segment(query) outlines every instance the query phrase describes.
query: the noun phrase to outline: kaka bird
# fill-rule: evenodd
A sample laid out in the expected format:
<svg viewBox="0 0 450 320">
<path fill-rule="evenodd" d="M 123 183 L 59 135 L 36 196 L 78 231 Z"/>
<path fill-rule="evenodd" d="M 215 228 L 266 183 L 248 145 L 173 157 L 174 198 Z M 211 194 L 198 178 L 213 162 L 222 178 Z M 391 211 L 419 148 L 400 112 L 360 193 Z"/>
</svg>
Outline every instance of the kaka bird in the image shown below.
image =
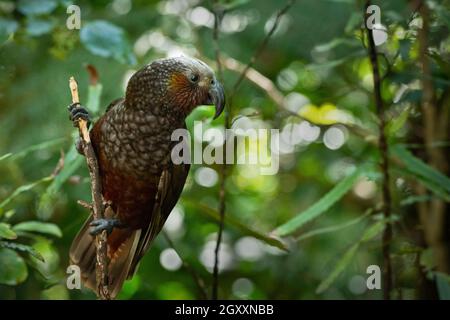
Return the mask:
<svg viewBox="0 0 450 320">
<path fill-rule="evenodd" d="M 176 141 L 171 141 L 171 134 L 175 129 L 186 128 L 185 119 L 196 106 L 214 104 L 216 109 L 215 118 L 223 111 L 225 103 L 224 91 L 210 67 L 203 62 L 189 57 L 178 57 L 156 60 L 136 72 L 130 79 L 127 85 L 125 97 L 112 102 L 90 131 L 91 140 L 98 160 L 102 186 L 102 195 L 111 210 L 106 210 L 104 219 L 95 220 L 90 216 L 73 241 L 70 250 L 70 262 L 80 267 L 82 279 L 85 286 L 94 290 L 96 286 L 95 266 L 96 262 L 96 250 L 93 236 L 104 230 L 109 231 L 107 240 L 109 265 L 108 278 L 111 298 L 116 296 L 127 278 L 131 278 L 135 271 L 138 263 L 162 228 L 171 211 L 180 197 L 189 169 L 189 164 L 174 164 L 171 159 L 171 151 Z M 88 120 L 89 116 L 86 110 L 77 103 L 69 107 L 72 121 L 82 118 Z"/>
</svg>

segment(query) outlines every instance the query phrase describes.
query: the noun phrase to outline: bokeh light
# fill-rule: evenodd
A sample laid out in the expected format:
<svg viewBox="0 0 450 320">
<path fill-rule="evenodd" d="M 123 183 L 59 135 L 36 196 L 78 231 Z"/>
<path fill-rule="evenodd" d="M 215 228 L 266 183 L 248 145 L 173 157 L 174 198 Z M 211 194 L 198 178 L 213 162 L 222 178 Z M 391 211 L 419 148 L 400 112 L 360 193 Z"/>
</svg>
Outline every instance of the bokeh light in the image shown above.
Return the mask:
<svg viewBox="0 0 450 320">
<path fill-rule="evenodd" d="M 163 267 L 167 270 L 171 271 L 175 271 L 181 268 L 182 264 L 182 261 L 176 252 L 173 248 L 167 248 L 162 251 L 160 255 L 160 262 Z"/>
<path fill-rule="evenodd" d="M 195 179 L 196 183 L 204 187 L 212 187 L 217 184 L 218 178 L 218 174 L 214 169 L 207 167 L 201 167 L 196 170 L 195 175 Z"/>
</svg>

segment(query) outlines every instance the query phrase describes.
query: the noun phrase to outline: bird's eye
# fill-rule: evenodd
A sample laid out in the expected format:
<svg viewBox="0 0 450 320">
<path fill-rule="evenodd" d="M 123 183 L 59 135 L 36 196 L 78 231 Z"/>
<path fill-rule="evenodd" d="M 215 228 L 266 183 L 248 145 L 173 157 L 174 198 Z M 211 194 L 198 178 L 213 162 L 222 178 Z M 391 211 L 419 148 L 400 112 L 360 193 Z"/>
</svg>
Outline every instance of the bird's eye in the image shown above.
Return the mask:
<svg viewBox="0 0 450 320">
<path fill-rule="evenodd" d="M 190 80 L 194 83 L 196 83 L 199 79 L 199 75 L 197 74 L 193 74 L 190 76 Z"/>
</svg>

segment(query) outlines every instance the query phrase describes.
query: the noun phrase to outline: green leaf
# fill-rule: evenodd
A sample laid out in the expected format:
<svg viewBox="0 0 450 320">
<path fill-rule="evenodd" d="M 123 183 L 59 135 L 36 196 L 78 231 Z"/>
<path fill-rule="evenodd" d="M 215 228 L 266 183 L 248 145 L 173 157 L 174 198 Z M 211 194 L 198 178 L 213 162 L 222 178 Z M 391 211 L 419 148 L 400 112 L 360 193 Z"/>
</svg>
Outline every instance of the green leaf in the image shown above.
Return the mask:
<svg viewBox="0 0 450 320">
<path fill-rule="evenodd" d="M 52 12 L 57 6 L 57 1 L 55 0 L 40 0 L 38 1 L 34 0 L 19 0 L 17 7 L 20 12 L 26 15 L 34 15 L 47 14 Z"/>
<path fill-rule="evenodd" d="M 411 195 L 413 196 L 409 196 L 399 202 L 401 206 L 406 206 L 411 205 L 417 203 L 423 202 L 427 202 L 433 199 L 433 197 L 428 195 Z"/>
<path fill-rule="evenodd" d="M 81 165 L 85 160 L 78 152 L 73 144 L 71 148 L 65 157 L 65 165 L 56 177 L 54 178 L 40 198 L 37 210 L 37 215 L 40 219 L 47 220 L 51 217 L 53 210 L 53 206 L 56 200 L 58 192 L 61 188 L 63 184 L 67 181 Z"/>
<path fill-rule="evenodd" d="M 12 230 L 9 224 L 4 223 L 0 223 L 0 238 L 3 238 L 11 240 L 17 238 L 17 234 Z"/>
<path fill-rule="evenodd" d="M 439 272 L 434 272 L 438 291 L 440 301 L 441 300 L 450 300 L 450 277 L 447 275 L 443 273 Z"/>
<path fill-rule="evenodd" d="M 40 143 L 31 146 L 26 148 L 19 152 L 14 154 L 12 153 L 8 153 L 0 157 L 0 161 L 8 159 L 10 160 L 14 160 L 25 156 L 32 152 L 49 148 L 60 144 L 66 140 L 65 138 L 56 138 L 58 139 L 54 139 Z"/>
<path fill-rule="evenodd" d="M 13 155 L 12 153 L 7 153 L 2 156 L 0 156 L 0 161 L 7 159 Z"/>
<path fill-rule="evenodd" d="M 316 218 L 325 212 L 348 192 L 353 186 L 358 179 L 368 168 L 367 166 L 361 166 L 348 176 L 347 176 L 325 195 L 313 205 L 273 231 L 273 234 L 280 236 L 284 236 L 292 233 L 314 218 Z"/>
<path fill-rule="evenodd" d="M 11 34 L 12 34 L 17 30 L 19 25 L 18 24 L 15 20 L 10 19 L 0 18 L 0 45 L 7 41 Z"/>
<path fill-rule="evenodd" d="M 42 255 L 32 247 L 27 245 L 22 244 L 13 242 L 1 241 L 0 242 L 0 247 L 7 248 L 17 251 L 22 252 L 29 254 L 39 260 L 43 262 L 45 262 L 45 261 Z"/>
<path fill-rule="evenodd" d="M 40 184 L 47 182 L 52 180 L 54 178 L 52 176 L 48 176 L 43 178 L 39 180 L 26 185 L 23 185 L 19 187 L 7 198 L 0 203 L 0 209 L 3 209 L 10 202 L 19 195 L 23 193 L 32 189 Z M 0 217 L 2 214 L 2 210 L 0 210 Z"/>
<path fill-rule="evenodd" d="M 384 228 L 386 222 L 382 220 L 377 222 L 373 224 L 368 228 L 367 228 L 358 242 L 354 244 L 348 249 L 337 263 L 335 267 L 328 277 L 321 282 L 316 290 L 317 295 L 318 294 L 322 293 L 330 287 L 338 277 L 353 260 L 353 258 L 357 252 L 360 245 L 364 242 L 370 241 L 381 232 Z"/>
<path fill-rule="evenodd" d="M 54 21 L 53 20 L 45 19 L 29 18 L 31 19 L 28 19 L 26 25 L 26 29 L 27 33 L 31 36 L 40 36 L 48 33 L 52 30 L 55 25 Z"/>
<path fill-rule="evenodd" d="M 103 57 L 112 57 L 121 63 L 136 64 L 136 59 L 127 40 L 123 29 L 107 21 L 98 20 L 86 24 L 81 28 L 80 37 L 81 41 L 86 48 L 93 54 Z"/>
<path fill-rule="evenodd" d="M 394 172 L 398 172 L 401 176 L 410 176 L 410 177 L 418 179 L 428 190 L 432 191 L 435 195 L 448 202 L 450 201 L 450 196 L 444 189 L 430 181 L 419 176 L 419 177 L 414 173 L 407 169 L 395 168 L 394 166 L 393 170 Z"/>
<path fill-rule="evenodd" d="M 28 275 L 28 271 L 24 260 L 14 251 L 10 249 L 4 248 L 0 248 L 0 284 L 9 285 L 13 286 L 21 283 L 25 281 Z"/>
<path fill-rule="evenodd" d="M 60 229 L 56 224 L 37 221 L 26 221 L 28 222 L 23 222 L 15 225 L 12 229 L 16 232 L 33 232 L 46 234 L 58 237 L 58 238 L 62 237 L 62 233 Z"/>
<path fill-rule="evenodd" d="M 383 231 L 385 227 L 386 221 L 382 220 L 375 223 L 365 230 L 365 231 L 362 237 L 361 238 L 360 242 L 366 242 L 371 240 L 375 237 L 381 232 Z"/>
<path fill-rule="evenodd" d="M 223 8 L 223 10 L 229 11 L 228 12 L 236 9 L 248 3 L 249 3 L 250 0 L 234 0 L 228 3 L 222 4 L 219 5 Z"/>
<path fill-rule="evenodd" d="M 315 53 L 322 53 L 327 52 L 341 45 L 346 45 L 350 47 L 356 47 L 360 45 L 356 39 L 346 38 L 334 38 L 334 39 L 327 43 L 322 44 L 315 46 L 313 50 L 314 50 Z"/>
<path fill-rule="evenodd" d="M 250 228 L 246 226 L 236 219 L 227 214 L 226 213 L 224 222 L 240 231 L 243 234 L 251 236 L 264 242 L 269 245 L 274 246 L 284 251 L 288 251 L 286 244 L 279 239 L 269 235 L 260 232 Z M 220 218 L 219 213 L 215 210 L 203 204 L 199 203 L 192 203 L 188 201 L 183 201 L 183 203 L 189 205 L 193 208 L 195 212 L 201 213 L 207 217 L 219 222 Z"/>
<path fill-rule="evenodd" d="M 405 107 L 402 111 L 399 116 L 389 121 L 386 127 L 386 131 L 388 136 L 393 137 L 405 124 L 411 112 L 411 108 L 409 107 Z"/>
<path fill-rule="evenodd" d="M 426 180 L 434 184 L 443 188 L 448 195 L 450 192 L 450 178 L 449 178 L 437 170 L 427 164 L 420 159 L 416 157 L 408 150 L 402 145 L 396 145 L 390 148 L 391 153 L 399 159 L 406 167 L 410 171 L 418 177 L 421 181 Z"/>
<path fill-rule="evenodd" d="M 370 210 L 370 211 L 356 218 L 338 225 L 331 226 L 317 229 L 308 232 L 300 236 L 295 240 L 299 241 L 303 240 L 319 235 L 334 232 L 341 230 L 356 224 L 363 220 L 370 214 L 372 210 Z"/>
<path fill-rule="evenodd" d="M 345 269 L 353 259 L 353 258 L 357 251 L 359 247 L 359 243 L 357 243 L 350 247 L 336 264 L 336 266 L 326 279 L 323 280 L 320 284 L 316 290 L 316 294 L 321 294 L 331 286 L 337 278 Z"/>
</svg>

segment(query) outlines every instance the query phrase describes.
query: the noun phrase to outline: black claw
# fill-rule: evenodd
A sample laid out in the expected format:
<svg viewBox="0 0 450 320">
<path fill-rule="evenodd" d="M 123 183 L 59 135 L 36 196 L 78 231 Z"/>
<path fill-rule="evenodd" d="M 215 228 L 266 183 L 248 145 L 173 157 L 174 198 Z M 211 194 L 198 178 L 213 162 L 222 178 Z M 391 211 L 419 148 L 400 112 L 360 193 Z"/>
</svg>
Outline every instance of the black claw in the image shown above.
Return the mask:
<svg viewBox="0 0 450 320">
<path fill-rule="evenodd" d="M 94 236 L 100 233 L 105 230 L 107 231 L 108 235 L 112 232 L 114 228 L 122 227 L 120 220 L 116 219 L 111 219 L 103 218 L 105 219 L 101 219 L 93 220 L 90 224 L 90 228 L 91 226 L 89 233 Z"/>
<path fill-rule="evenodd" d="M 91 124 L 89 112 L 82 106 L 78 103 L 72 103 L 68 108 L 70 114 L 69 115 L 69 119 L 73 122 L 75 127 L 77 127 L 77 121 L 81 119 L 87 121 L 88 129 L 90 125 Z"/>
</svg>

